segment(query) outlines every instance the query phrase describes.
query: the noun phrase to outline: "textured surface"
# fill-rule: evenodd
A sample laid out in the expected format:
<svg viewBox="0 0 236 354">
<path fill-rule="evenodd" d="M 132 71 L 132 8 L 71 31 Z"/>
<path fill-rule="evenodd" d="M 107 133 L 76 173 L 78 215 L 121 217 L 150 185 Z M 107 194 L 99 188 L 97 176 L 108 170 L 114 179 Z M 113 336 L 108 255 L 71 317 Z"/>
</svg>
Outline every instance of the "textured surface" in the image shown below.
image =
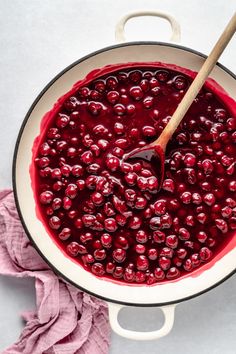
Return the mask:
<svg viewBox="0 0 236 354">
<path fill-rule="evenodd" d="M 4 354 L 30 353 L 39 354 L 43 353 L 52 354 L 59 354 L 63 353 L 76 354 L 89 354 L 93 352 L 98 352 L 102 354 L 107 354 L 109 345 L 110 329 L 108 323 L 106 304 L 100 300 L 96 299 L 66 283 L 56 276 L 48 266 L 37 253 L 30 243 L 24 232 L 17 213 L 12 192 L 8 190 L 0 192 L 0 274 L 7 276 L 13 276 L 19 278 L 26 278 L 30 277 L 35 279 L 36 300 L 36 310 L 30 309 L 21 313 L 25 326 L 18 341 L 7 349 Z"/>
<path fill-rule="evenodd" d="M 11 162 L 15 139 L 23 118 L 33 100 L 45 85 L 64 67 L 89 52 L 114 43 L 114 24 L 120 16 L 132 10 L 143 9 L 158 9 L 169 12 L 180 21 L 182 29 L 182 43 L 203 52 L 208 53 L 212 45 L 219 35 L 229 17 L 235 9 L 235 0 L 217 0 L 213 2 L 202 0 L 187 0 L 179 2 L 175 0 L 158 1 L 154 0 L 121 0 L 114 2 L 107 0 L 47 0 L 43 1 L 37 0 L 0 0 L 1 21 L 0 42 L 1 51 L 0 62 L 0 110 L 1 114 L 0 151 L 5 151 L 0 156 L 0 187 L 7 187 L 11 186 Z M 165 352 L 169 354 L 175 354 L 177 349 L 192 354 L 222 354 L 234 354 L 236 345 L 236 277 L 234 276 L 216 289 L 196 299 L 180 304 L 177 308 L 174 328 L 169 336 L 159 341 L 140 343 L 123 339 L 113 334 L 110 354 L 122 354 L 146 353 L 153 354 Z M 19 314 L 26 309 L 34 307 L 34 286 L 33 281 L 0 277 L 0 350 L 14 342 L 20 333 L 22 326 Z M 150 19 L 131 20 L 127 27 L 127 39 L 132 40 L 147 39 L 168 41 L 170 32 L 168 24 L 162 20 Z M 155 329 L 157 311 L 150 310 L 125 310 L 121 315 L 122 320 L 129 328 L 144 329 Z M 234 37 L 220 61 L 235 73 L 236 51 L 236 41 Z"/>
</svg>

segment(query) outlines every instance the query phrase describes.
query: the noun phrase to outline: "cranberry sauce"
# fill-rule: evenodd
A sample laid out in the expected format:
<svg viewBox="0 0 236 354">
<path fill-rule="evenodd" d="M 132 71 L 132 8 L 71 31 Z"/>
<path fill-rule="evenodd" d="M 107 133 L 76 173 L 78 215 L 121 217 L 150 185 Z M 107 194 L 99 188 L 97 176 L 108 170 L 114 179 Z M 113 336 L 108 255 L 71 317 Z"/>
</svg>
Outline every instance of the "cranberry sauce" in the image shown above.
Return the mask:
<svg viewBox="0 0 236 354">
<path fill-rule="evenodd" d="M 158 182 L 151 169 L 137 161 L 122 162 L 122 156 L 153 141 L 159 136 L 191 83 L 192 78 L 187 75 L 171 69 L 146 66 L 113 71 L 78 87 L 70 97 L 66 97 L 59 110 L 54 110 L 37 143 L 34 159 L 34 187 L 40 216 L 55 240 L 64 252 L 93 274 L 131 283 L 142 283 L 150 285 L 157 282 L 175 279 L 192 271 L 214 258 L 230 240 L 236 227 L 236 172 L 235 168 L 236 144 L 236 121 L 222 100 L 205 86 L 194 101 L 181 124 L 168 144 L 165 163 L 165 174 L 162 187 L 158 192 Z"/>
</svg>

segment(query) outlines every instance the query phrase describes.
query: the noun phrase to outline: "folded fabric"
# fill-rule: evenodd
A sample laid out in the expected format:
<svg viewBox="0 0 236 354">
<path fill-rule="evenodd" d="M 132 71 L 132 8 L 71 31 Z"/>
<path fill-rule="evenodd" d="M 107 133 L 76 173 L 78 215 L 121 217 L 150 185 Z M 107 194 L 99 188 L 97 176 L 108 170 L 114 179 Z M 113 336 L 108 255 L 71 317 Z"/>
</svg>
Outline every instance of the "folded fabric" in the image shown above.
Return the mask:
<svg viewBox="0 0 236 354">
<path fill-rule="evenodd" d="M 1 353 L 4 354 L 107 354 L 109 347 L 110 328 L 108 323 L 107 308 L 105 303 L 83 292 L 72 286 L 54 274 L 54 273 L 39 255 L 27 237 L 23 229 L 16 210 L 13 194 L 11 190 L 0 191 L 0 274 L 19 277 L 35 277 L 36 301 L 36 310 L 25 312 L 22 315 L 26 323 L 18 341 L 10 347 Z"/>
</svg>

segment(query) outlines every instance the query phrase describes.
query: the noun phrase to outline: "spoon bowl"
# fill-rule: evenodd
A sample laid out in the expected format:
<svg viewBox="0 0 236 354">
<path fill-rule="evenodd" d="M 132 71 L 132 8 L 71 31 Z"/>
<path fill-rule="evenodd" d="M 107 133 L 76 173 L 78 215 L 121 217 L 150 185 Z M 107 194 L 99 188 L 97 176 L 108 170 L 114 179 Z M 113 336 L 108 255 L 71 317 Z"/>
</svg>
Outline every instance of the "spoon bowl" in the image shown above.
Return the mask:
<svg viewBox="0 0 236 354">
<path fill-rule="evenodd" d="M 142 148 L 137 148 L 133 150 L 129 153 L 125 154 L 123 158 L 124 161 L 137 162 L 141 162 L 144 167 L 150 169 L 152 172 L 154 176 L 156 176 L 158 183 L 158 187 L 157 191 L 159 191 L 160 190 L 163 183 L 164 175 L 165 152 L 165 151 L 161 145 L 157 144 L 152 144 L 145 146 Z"/>
</svg>

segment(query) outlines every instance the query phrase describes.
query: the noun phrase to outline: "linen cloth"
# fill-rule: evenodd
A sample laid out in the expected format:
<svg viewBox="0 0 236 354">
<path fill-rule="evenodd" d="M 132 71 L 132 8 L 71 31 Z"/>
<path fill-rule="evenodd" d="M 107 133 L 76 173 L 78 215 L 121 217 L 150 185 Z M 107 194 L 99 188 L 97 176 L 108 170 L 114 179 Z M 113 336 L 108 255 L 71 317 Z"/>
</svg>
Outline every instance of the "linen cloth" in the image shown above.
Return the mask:
<svg viewBox="0 0 236 354">
<path fill-rule="evenodd" d="M 19 219 L 15 205 L 13 194 L 11 190 L 0 191 L 0 274 L 9 276 L 24 277 L 31 277 L 35 278 L 36 301 L 36 310 L 23 312 L 22 316 L 26 324 L 17 342 L 2 352 L 4 354 L 107 354 L 109 349 L 110 330 L 107 312 L 107 307 L 104 302 L 85 293 L 72 286 L 57 276 L 55 274 L 44 261 L 33 247 L 26 235 Z"/>
</svg>

